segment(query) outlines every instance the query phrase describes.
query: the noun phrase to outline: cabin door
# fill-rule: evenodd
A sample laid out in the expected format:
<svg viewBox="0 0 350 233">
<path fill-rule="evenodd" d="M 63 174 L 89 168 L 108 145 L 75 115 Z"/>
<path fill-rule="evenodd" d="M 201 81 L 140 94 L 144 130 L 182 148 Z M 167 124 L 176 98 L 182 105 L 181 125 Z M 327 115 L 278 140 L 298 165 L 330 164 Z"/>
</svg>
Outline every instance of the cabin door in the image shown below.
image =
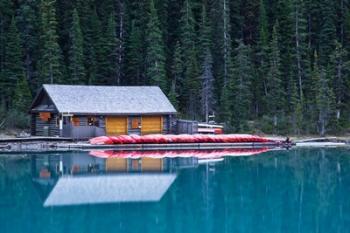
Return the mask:
<svg viewBox="0 0 350 233">
<path fill-rule="evenodd" d="M 110 136 L 117 135 L 126 135 L 127 133 L 127 117 L 106 117 L 106 134 Z"/>
<path fill-rule="evenodd" d="M 142 135 L 149 134 L 161 134 L 162 132 L 162 116 L 142 116 L 141 126 L 142 125 L 141 131 Z"/>
</svg>

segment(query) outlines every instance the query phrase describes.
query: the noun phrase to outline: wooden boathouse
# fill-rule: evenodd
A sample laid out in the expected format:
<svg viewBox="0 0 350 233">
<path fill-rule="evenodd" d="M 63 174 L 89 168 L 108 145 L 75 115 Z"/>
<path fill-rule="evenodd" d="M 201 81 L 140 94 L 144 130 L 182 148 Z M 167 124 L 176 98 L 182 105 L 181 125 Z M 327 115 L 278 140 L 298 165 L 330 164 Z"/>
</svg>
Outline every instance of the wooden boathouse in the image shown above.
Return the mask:
<svg viewBox="0 0 350 233">
<path fill-rule="evenodd" d="M 45 84 L 38 93 L 31 106 L 31 134 L 34 136 L 53 136 L 68 137 L 78 139 L 90 138 L 95 136 L 137 134 L 142 135 L 160 133 L 164 134 L 171 133 L 175 120 L 176 110 L 159 87 L 153 86 L 94 86 L 72 85 L 53 85 Z"/>
</svg>

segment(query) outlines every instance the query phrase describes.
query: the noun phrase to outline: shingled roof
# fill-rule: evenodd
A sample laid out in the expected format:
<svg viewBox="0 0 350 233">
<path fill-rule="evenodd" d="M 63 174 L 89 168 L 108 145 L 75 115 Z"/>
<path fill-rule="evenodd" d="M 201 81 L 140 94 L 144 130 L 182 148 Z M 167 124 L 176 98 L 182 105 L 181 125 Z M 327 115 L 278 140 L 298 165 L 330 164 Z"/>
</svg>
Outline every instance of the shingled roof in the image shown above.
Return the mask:
<svg viewBox="0 0 350 233">
<path fill-rule="evenodd" d="M 94 86 L 72 85 L 57 85 L 45 84 L 43 87 L 43 91 L 45 91 L 54 104 L 58 111 L 62 113 L 83 114 L 127 115 L 134 114 L 171 114 L 176 113 L 176 110 L 158 86 Z M 34 100 L 32 109 L 35 105 L 36 100 Z"/>
</svg>

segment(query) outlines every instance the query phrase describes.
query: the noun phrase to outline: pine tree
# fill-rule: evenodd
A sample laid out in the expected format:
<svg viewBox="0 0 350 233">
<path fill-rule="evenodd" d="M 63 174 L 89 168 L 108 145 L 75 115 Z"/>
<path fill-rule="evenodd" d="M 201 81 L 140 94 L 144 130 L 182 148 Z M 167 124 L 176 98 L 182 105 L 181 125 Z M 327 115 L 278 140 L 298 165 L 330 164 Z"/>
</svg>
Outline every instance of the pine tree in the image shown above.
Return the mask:
<svg viewBox="0 0 350 233">
<path fill-rule="evenodd" d="M 212 43 L 211 42 L 211 31 L 209 19 L 207 15 L 207 12 L 205 4 L 203 4 L 202 8 L 200 25 L 199 30 L 200 35 L 199 36 L 200 53 L 199 54 L 201 65 L 201 108 L 202 114 L 207 123 L 209 115 L 214 113 L 214 87 L 213 64 L 213 60 L 211 50 Z"/>
<path fill-rule="evenodd" d="M 189 0 L 185 0 L 181 11 L 180 28 L 180 45 L 182 49 L 182 59 L 184 71 L 183 70 L 184 78 L 184 84 L 182 96 L 183 101 L 185 106 L 184 111 L 191 119 L 195 119 L 199 112 L 199 87 L 200 89 L 199 80 L 200 73 L 199 69 L 197 49 L 195 45 L 196 38 L 195 31 L 195 21 L 193 15 L 192 7 Z"/>
<path fill-rule="evenodd" d="M 117 23 L 117 36 L 118 40 L 117 53 L 117 65 L 116 84 L 119 85 L 124 81 L 125 73 L 124 68 L 125 59 L 125 55 L 126 31 L 127 31 L 126 27 L 127 23 L 126 6 L 126 1 L 122 0 L 118 0 L 116 6 L 117 15 L 116 13 Z"/>
<path fill-rule="evenodd" d="M 42 45 L 40 63 L 40 74 L 42 83 L 61 83 L 63 78 L 62 57 L 61 51 L 58 43 L 57 26 L 56 13 L 55 6 L 56 0 L 42 0 L 41 3 L 40 14 L 41 12 L 41 43 Z"/>
<path fill-rule="evenodd" d="M 246 45 L 240 40 L 236 49 L 236 55 L 234 61 L 234 77 L 232 85 L 233 99 L 233 117 L 232 122 L 234 127 L 236 131 L 241 131 L 247 129 L 247 122 L 249 118 L 252 97 L 251 88 L 251 83 L 253 79 L 254 75 L 252 70 L 251 53 L 250 47 Z"/>
<path fill-rule="evenodd" d="M 39 36 L 40 24 L 38 19 L 38 15 L 39 3 L 36 1 L 25 1 L 19 6 L 18 17 L 17 15 L 18 28 L 20 32 L 21 38 L 21 45 L 23 49 L 24 64 L 25 76 L 28 81 L 28 83 L 32 90 L 36 90 L 39 86 L 38 85 L 38 73 L 37 66 L 39 55 L 38 51 L 40 46 L 39 42 L 40 34 Z"/>
<path fill-rule="evenodd" d="M 196 51 L 194 48 L 189 55 L 189 57 L 188 64 L 186 64 L 184 84 L 185 90 L 184 97 L 186 100 L 186 115 L 191 119 L 197 119 L 200 111 L 200 80 L 199 82 L 200 76 L 200 68 L 198 65 L 198 60 L 197 56 Z"/>
<path fill-rule="evenodd" d="M 99 25 L 98 28 L 96 23 L 97 17 L 95 8 L 94 8 L 92 0 L 77 0 L 76 5 L 76 10 L 78 11 L 80 26 L 83 37 L 83 49 L 84 57 L 83 55 L 84 63 L 85 79 L 86 83 L 91 84 L 95 82 L 96 78 L 97 67 L 96 54 L 95 48 L 98 43 L 98 39 L 101 35 Z"/>
<path fill-rule="evenodd" d="M 329 4 L 329 1 L 325 0 L 320 0 L 320 14 L 321 21 L 319 37 L 320 57 L 319 61 L 322 66 L 326 66 L 327 65 L 329 61 L 329 57 L 332 51 L 334 50 L 335 46 L 336 33 L 335 18 L 336 14 L 335 9 L 335 4 Z"/>
<path fill-rule="evenodd" d="M 294 42 L 293 51 L 293 76 L 297 76 L 297 83 L 300 101 L 303 102 L 304 90 L 304 82 L 310 76 L 309 66 L 307 44 L 307 26 L 305 10 L 306 8 L 303 0 L 293 0 L 293 9 L 292 13 L 293 25 L 294 36 L 293 38 Z"/>
<path fill-rule="evenodd" d="M 348 92 L 349 94 L 349 89 L 347 89 L 346 83 L 346 79 L 349 79 L 350 71 L 350 63 L 347 59 L 348 54 L 346 50 L 342 47 L 341 43 L 337 42 L 334 44 L 336 45 L 335 49 L 331 55 L 330 59 L 332 66 L 332 80 L 331 84 L 332 84 L 335 96 L 336 107 L 336 119 L 338 120 L 341 118 L 344 107 L 345 99 Z"/>
<path fill-rule="evenodd" d="M 4 66 L 6 41 L 6 31 L 9 26 L 11 22 L 11 20 L 14 14 L 13 10 L 14 6 L 13 7 L 14 2 L 12 1 L 4 0 L 0 0 L 0 75 L 3 70 Z"/>
<path fill-rule="evenodd" d="M 27 114 L 28 109 L 32 101 L 32 97 L 30 89 L 27 81 L 25 77 L 20 78 L 22 79 L 18 79 L 14 92 L 13 97 L 13 108 L 21 113 L 26 114 Z"/>
<path fill-rule="evenodd" d="M 91 8 L 91 17 L 89 18 L 88 27 L 84 36 L 85 42 L 84 41 L 85 63 L 85 69 L 87 74 L 88 84 L 95 84 L 102 83 L 101 79 L 103 79 L 102 75 L 100 75 L 101 71 L 100 69 L 104 56 L 102 49 L 103 37 L 102 33 L 101 24 L 95 8 Z"/>
<path fill-rule="evenodd" d="M 306 102 L 305 106 L 305 110 L 303 114 L 304 115 L 305 127 L 305 132 L 308 133 L 317 133 L 317 129 L 318 113 L 317 101 L 318 85 L 320 78 L 319 60 L 318 55 L 316 51 L 314 51 L 313 58 L 313 62 L 310 81 L 310 86 L 313 88 L 310 88 L 306 94 L 307 94 L 308 98 L 305 98 Z"/>
<path fill-rule="evenodd" d="M 228 3 L 228 0 L 222 0 L 222 21 L 223 43 L 222 47 L 224 67 L 223 68 L 223 83 L 225 87 L 230 78 L 230 74 L 231 58 L 232 60 L 231 53 L 231 40 L 229 26 L 230 15 Z"/>
<path fill-rule="evenodd" d="M 295 82 L 292 78 L 291 81 L 292 82 L 289 86 L 291 87 L 291 97 L 290 101 L 291 119 L 292 133 L 299 135 L 300 135 L 303 129 L 303 106 L 300 100 L 304 98 L 300 98 L 299 95 L 296 83 Z"/>
<path fill-rule="evenodd" d="M 216 28 L 214 32 L 213 44 L 213 48 L 214 70 L 216 70 L 216 78 L 217 94 L 219 97 L 219 119 L 227 123 L 230 121 L 230 115 L 229 111 L 232 99 L 230 97 L 231 89 L 228 85 L 232 82 L 233 76 L 232 49 L 232 43 L 230 33 L 230 9 L 228 0 L 221 0 L 216 2 L 215 8 L 216 8 L 212 15 L 216 16 L 212 20 Z"/>
<path fill-rule="evenodd" d="M 282 84 L 281 65 L 281 61 L 279 48 L 278 43 L 278 31 L 277 33 L 278 24 L 276 24 L 273 29 L 272 40 L 270 44 L 270 61 L 269 70 L 267 76 L 267 89 L 266 94 L 267 94 L 266 98 L 269 105 L 268 112 L 272 117 L 273 123 L 274 128 L 276 128 L 278 124 L 278 119 L 281 114 L 283 110 L 284 102 L 284 93 Z"/>
<path fill-rule="evenodd" d="M 69 60 L 70 82 L 73 84 L 82 84 L 86 83 L 85 76 L 84 58 L 83 45 L 83 37 L 80 26 L 80 22 L 77 10 L 75 8 L 73 11 L 73 20 L 70 33 L 71 43 L 71 47 L 69 53 Z"/>
<path fill-rule="evenodd" d="M 189 63 L 187 62 L 190 58 L 189 54 L 190 55 L 195 49 L 195 43 L 196 39 L 195 30 L 195 20 L 193 16 L 192 8 L 190 0 L 185 0 L 182 7 L 181 12 L 180 27 L 179 32 L 180 30 L 180 42 L 182 50 L 183 60 L 185 65 Z"/>
<path fill-rule="evenodd" d="M 126 50 L 126 59 L 127 63 L 126 72 L 127 81 L 129 84 L 136 85 L 143 85 L 145 84 L 143 78 L 143 64 L 142 45 L 141 30 L 139 26 L 137 25 L 135 20 L 133 20 L 131 24 L 131 29 L 128 40 L 127 39 Z"/>
<path fill-rule="evenodd" d="M 267 105 L 266 100 L 263 96 L 266 96 L 266 84 L 267 86 L 266 74 L 268 73 L 269 63 L 269 57 L 268 59 L 269 51 L 269 32 L 267 15 L 265 5 L 265 0 L 260 0 L 259 17 L 259 38 L 257 46 L 257 50 L 256 54 L 258 67 L 257 68 L 257 72 L 258 72 L 253 81 L 253 85 L 252 85 L 254 96 L 253 95 L 254 109 L 255 115 L 257 116 L 263 112 Z"/>
<path fill-rule="evenodd" d="M 201 64 L 206 58 L 208 54 L 208 49 L 211 49 L 212 45 L 211 36 L 212 34 L 211 29 L 211 25 L 209 19 L 207 15 L 207 11 L 205 5 L 203 4 L 201 15 L 201 19 L 199 27 L 199 41 L 200 49 L 199 54 Z"/>
<path fill-rule="evenodd" d="M 182 102 L 180 96 L 182 94 L 181 90 L 182 91 L 184 86 L 183 69 L 182 57 L 181 52 L 182 50 L 179 42 L 177 42 L 175 47 L 173 56 L 172 61 L 172 66 L 171 85 L 169 94 L 169 98 L 173 104 L 173 105 L 177 107 L 181 107 L 181 109 L 184 109 L 184 105 L 180 106 L 178 105 Z"/>
<path fill-rule="evenodd" d="M 5 52 L 5 56 L 3 68 L 3 75 L 0 86 L 3 88 L 0 94 L 8 109 L 11 105 L 11 98 L 13 94 L 16 84 L 18 80 L 23 79 L 24 75 L 23 65 L 22 58 L 22 53 L 20 36 L 16 24 L 16 20 L 13 16 L 7 33 L 5 47 L 6 48 Z"/>
<path fill-rule="evenodd" d="M 206 56 L 202 66 L 202 74 L 201 79 L 202 83 L 201 100 L 202 109 L 202 113 L 204 116 L 205 121 L 208 122 L 209 120 L 209 114 L 212 114 L 214 110 L 214 93 L 213 95 L 214 87 L 214 83 L 213 70 L 212 72 L 213 66 L 213 62 L 211 53 L 209 48 L 207 48 L 206 51 Z"/>
<path fill-rule="evenodd" d="M 321 68 L 319 75 L 319 79 L 317 85 L 317 90 L 316 101 L 318 112 L 318 131 L 320 135 L 320 136 L 324 136 L 327 131 L 328 124 L 333 113 L 334 109 L 333 110 L 334 102 L 334 96 L 333 92 L 329 86 L 329 83 L 327 75 L 327 71 L 323 68 Z"/>
<path fill-rule="evenodd" d="M 272 22 L 278 22 L 277 39 L 278 37 L 278 45 L 280 52 L 279 54 L 280 58 L 280 72 L 282 77 L 280 81 L 281 81 L 280 85 L 287 88 L 288 90 L 292 89 L 288 85 L 292 83 L 289 79 L 293 77 L 292 74 L 293 74 L 292 70 L 293 66 L 290 65 L 293 64 L 292 54 L 293 56 L 293 50 L 295 43 L 293 40 L 294 36 L 293 25 L 294 25 L 292 16 L 293 8 L 292 0 L 285 0 L 283 1 L 278 1 L 276 5 L 275 19 L 276 20 Z M 290 98 L 290 91 L 286 93 L 289 100 Z"/>
<path fill-rule="evenodd" d="M 118 80 L 117 74 L 119 67 L 118 68 L 117 57 L 118 41 L 116 33 L 116 26 L 115 17 L 113 13 L 111 13 L 108 18 L 107 24 L 105 29 L 101 36 L 97 38 L 97 45 L 95 49 L 96 53 L 97 60 L 97 64 L 96 83 L 105 85 L 109 84 L 110 85 L 115 85 Z M 96 15 L 95 23 L 100 26 L 100 21 Z"/>
<path fill-rule="evenodd" d="M 116 85 L 120 82 L 118 74 L 119 70 L 118 59 L 118 55 L 119 41 L 116 32 L 116 28 L 115 15 L 112 13 L 109 18 L 105 35 L 105 44 L 106 48 L 105 52 L 106 60 L 106 72 L 107 83 Z"/>
<path fill-rule="evenodd" d="M 146 36 L 146 41 L 147 45 L 146 52 L 146 76 L 150 84 L 154 85 L 158 85 L 163 91 L 167 91 L 167 81 L 165 67 L 165 59 L 164 44 L 160 28 L 160 24 L 154 4 L 154 0 L 150 0 L 149 11 L 149 17 L 147 25 Z"/>
</svg>

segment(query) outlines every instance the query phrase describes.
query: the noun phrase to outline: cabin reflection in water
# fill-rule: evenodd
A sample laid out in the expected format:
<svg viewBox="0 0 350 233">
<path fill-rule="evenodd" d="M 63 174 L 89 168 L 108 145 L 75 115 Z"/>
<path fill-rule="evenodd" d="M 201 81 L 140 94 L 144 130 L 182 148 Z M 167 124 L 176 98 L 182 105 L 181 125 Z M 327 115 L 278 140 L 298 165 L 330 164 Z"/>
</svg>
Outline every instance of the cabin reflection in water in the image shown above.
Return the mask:
<svg viewBox="0 0 350 233">
<path fill-rule="evenodd" d="M 179 169 L 198 166 L 198 159 L 194 158 L 110 158 L 105 159 L 90 156 L 86 153 L 70 153 L 66 155 L 49 154 L 51 155 L 34 155 L 32 158 L 32 171 L 33 179 L 42 195 L 44 206 L 60 206 L 90 204 L 114 203 L 127 202 L 156 202 L 160 200 L 175 180 Z"/>
<path fill-rule="evenodd" d="M 179 169 L 189 167 L 194 167 L 198 166 L 198 159 L 194 157 L 188 158 L 152 158 L 148 157 L 138 158 L 99 158 L 91 156 L 86 153 L 70 153 L 66 155 L 49 154 L 51 155 L 33 155 L 32 158 L 34 177 L 44 179 L 55 178 L 61 175 L 71 175 L 105 173 L 130 173 L 137 172 L 135 173 L 144 172 L 175 172 Z"/>
</svg>

